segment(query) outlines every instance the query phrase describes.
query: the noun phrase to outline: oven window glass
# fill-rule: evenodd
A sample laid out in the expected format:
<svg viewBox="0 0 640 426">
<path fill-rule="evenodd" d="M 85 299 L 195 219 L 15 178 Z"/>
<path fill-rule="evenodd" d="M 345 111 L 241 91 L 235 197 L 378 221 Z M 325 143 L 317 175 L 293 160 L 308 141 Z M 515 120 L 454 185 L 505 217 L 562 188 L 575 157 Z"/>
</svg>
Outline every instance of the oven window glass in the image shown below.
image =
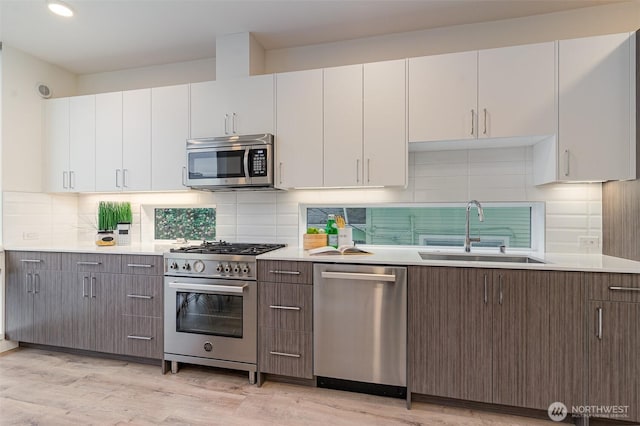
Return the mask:
<svg viewBox="0 0 640 426">
<path fill-rule="evenodd" d="M 244 161 L 245 150 L 235 150 L 233 151 L 219 151 L 197 152 L 189 153 L 189 179 L 195 179 L 236 178 L 245 178 Z"/>
<path fill-rule="evenodd" d="M 177 292 L 176 299 L 176 331 L 179 332 L 212 335 L 236 338 L 243 338 L 243 296 L 238 296 L 200 293 L 194 292 Z"/>
</svg>

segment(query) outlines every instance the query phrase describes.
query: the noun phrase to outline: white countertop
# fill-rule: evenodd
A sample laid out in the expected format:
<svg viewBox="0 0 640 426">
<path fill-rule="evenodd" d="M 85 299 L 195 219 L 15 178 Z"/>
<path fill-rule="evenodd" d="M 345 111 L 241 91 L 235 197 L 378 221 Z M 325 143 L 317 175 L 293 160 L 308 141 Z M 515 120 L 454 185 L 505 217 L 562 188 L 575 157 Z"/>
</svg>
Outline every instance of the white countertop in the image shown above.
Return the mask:
<svg viewBox="0 0 640 426">
<path fill-rule="evenodd" d="M 169 244 L 140 244 L 105 246 L 98 246 L 94 243 L 76 243 L 78 244 L 44 245 L 22 246 L 4 246 L 4 251 L 44 251 L 59 252 L 82 253 L 111 254 L 153 255 L 160 255 L 177 245 Z"/>
<path fill-rule="evenodd" d="M 435 250 L 418 248 L 361 247 L 372 253 L 368 255 L 317 255 L 311 256 L 305 251 L 299 248 L 288 247 L 260 255 L 257 259 L 268 260 L 308 261 L 323 263 L 350 263 L 400 265 L 439 266 L 489 268 L 570 271 L 629 273 L 640 274 L 640 262 L 598 254 L 556 254 L 550 253 L 543 256 L 534 254 L 530 256 L 544 261 L 544 264 L 473 261 L 422 260 L 418 252 L 435 252 Z M 515 254 L 529 254 L 521 252 L 508 251 L 506 255 Z M 475 254 L 490 254 L 484 251 L 479 252 Z"/>
</svg>

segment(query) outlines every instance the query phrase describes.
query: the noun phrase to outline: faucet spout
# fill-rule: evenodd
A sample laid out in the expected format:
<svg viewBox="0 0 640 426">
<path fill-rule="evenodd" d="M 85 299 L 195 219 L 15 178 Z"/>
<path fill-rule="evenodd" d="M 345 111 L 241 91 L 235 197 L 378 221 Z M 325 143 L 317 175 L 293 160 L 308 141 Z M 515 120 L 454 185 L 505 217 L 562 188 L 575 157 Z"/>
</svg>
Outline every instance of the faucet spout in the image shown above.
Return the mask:
<svg viewBox="0 0 640 426">
<path fill-rule="evenodd" d="M 478 211 L 478 217 L 480 222 L 484 222 L 484 214 L 481 203 L 476 200 L 472 200 L 467 203 L 466 210 L 465 236 L 464 249 L 466 253 L 470 252 L 471 246 L 471 242 L 480 242 L 480 238 L 470 238 L 470 210 L 473 205 L 475 205 Z"/>
</svg>

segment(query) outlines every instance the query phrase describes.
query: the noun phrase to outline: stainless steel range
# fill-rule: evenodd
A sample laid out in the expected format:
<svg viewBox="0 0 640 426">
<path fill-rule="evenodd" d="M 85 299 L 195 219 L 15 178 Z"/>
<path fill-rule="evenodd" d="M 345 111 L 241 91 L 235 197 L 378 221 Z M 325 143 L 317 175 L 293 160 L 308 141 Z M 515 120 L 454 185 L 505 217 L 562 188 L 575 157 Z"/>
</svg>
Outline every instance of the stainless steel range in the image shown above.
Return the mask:
<svg viewBox="0 0 640 426">
<path fill-rule="evenodd" d="M 257 355 L 257 307 L 256 256 L 285 246 L 280 244 L 235 244 L 221 242 L 204 242 L 200 245 L 172 249 L 164 255 L 164 372 L 170 361 L 172 373 L 177 373 L 179 362 L 249 371 L 249 383 L 255 383 Z"/>
</svg>

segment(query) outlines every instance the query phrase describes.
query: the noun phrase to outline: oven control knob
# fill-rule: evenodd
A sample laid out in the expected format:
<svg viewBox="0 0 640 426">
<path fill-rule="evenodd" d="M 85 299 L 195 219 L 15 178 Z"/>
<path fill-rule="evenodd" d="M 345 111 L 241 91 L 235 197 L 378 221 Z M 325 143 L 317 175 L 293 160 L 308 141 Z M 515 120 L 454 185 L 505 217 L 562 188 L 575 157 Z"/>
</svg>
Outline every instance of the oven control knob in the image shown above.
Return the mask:
<svg viewBox="0 0 640 426">
<path fill-rule="evenodd" d="M 229 273 L 231 272 L 231 268 L 229 264 L 226 264 L 224 267 L 224 271 L 225 273 Z"/>
<path fill-rule="evenodd" d="M 244 274 L 248 274 L 249 272 L 249 265 L 245 265 L 247 264 L 243 265 L 242 269 L 242 273 Z"/>
<path fill-rule="evenodd" d="M 187 271 L 191 270 L 191 267 L 189 263 L 185 263 L 182 268 Z"/>
<path fill-rule="evenodd" d="M 223 267 L 222 264 L 218 264 L 216 267 L 216 271 L 220 273 L 221 272 L 223 271 Z"/>
<path fill-rule="evenodd" d="M 177 263 L 176 262 L 172 262 L 170 266 L 168 267 L 173 270 L 177 270 L 179 268 Z"/>
<path fill-rule="evenodd" d="M 211 342 L 208 341 L 204 343 L 204 350 L 208 352 L 211 352 L 213 348 L 213 346 Z"/>
<path fill-rule="evenodd" d="M 240 272 L 240 268 L 239 264 L 235 264 L 233 268 L 233 272 L 236 273 L 236 274 Z"/>
<path fill-rule="evenodd" d="M 193 268 L 195 272 L 200 273 L 202 273 L 205 269 L 205 264 L 200 260 L 196 260 L 193 264 Z"/>
</svg>

